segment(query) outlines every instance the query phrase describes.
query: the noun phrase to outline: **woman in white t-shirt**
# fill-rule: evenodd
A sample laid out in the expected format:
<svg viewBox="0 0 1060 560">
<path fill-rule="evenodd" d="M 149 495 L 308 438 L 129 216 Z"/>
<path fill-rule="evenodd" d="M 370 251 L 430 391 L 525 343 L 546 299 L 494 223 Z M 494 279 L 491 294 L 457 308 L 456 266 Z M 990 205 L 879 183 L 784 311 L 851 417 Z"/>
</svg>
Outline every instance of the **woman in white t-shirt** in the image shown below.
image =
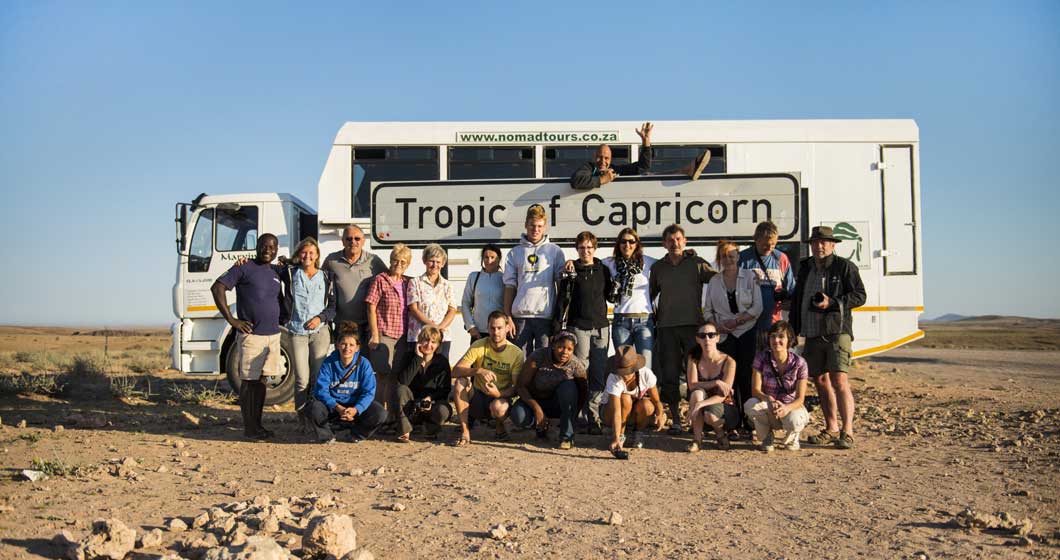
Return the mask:
<svg viewBox="0 0 1060 560">
<path fill-rule="evenodd" d="M 613 256 L 604 259 L 603 263 L 611 272 L 613 283 L 612 287 L 613 293 L 608 294 L 608 301 L 614 301 L 613 319 L 611 329 L 611 337 L 615 348 L 624 345 L 634 345 L 638 354 L 643 356 L 647 365 L 651 366 L 654 335 L 653 308 L 648 288 L 651 266 L 655 263 L 656 259 L 643 254 L 643 245 L 637 232 L 631 228 L 623 228 L 616 238 Z"/>
<path fill-rule="evenodd" d="M 608 359 L 608 369 L 610 373 L 605 384 L 604 402 L 605 410 L 605 422 L 613 426 L 614 438 L 610 446 L 611 453 L 619 459 L 629 457 L 622 448 L 626 439 L 624 434 L 626 425 L 632 415 L 631 447 L 642 448 L 638 432 L 647 427 L 650 419 L 654 418 L 656 431 L 662 430 L 667 418 L 659 396 L 656 377 L 649 367 L 645 367 L 646 359 L 638 354 L 633 346 L 627 345 L 616 348 L 616 354 Z"/>
</svg>

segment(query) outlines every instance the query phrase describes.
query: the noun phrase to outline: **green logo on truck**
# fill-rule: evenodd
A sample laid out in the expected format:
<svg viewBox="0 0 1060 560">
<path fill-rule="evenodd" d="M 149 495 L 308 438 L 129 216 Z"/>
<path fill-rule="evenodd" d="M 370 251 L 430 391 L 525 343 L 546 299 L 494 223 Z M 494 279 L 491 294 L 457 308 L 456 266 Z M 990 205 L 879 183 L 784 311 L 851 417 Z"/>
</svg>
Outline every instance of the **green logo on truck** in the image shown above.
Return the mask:
<svg viewBox="0 0 1060 560">
<path fill-rule="evenodd" d="M 863 240 L 856 227 L 847 222 L 837 222 L 833 228 L 833 233 L 836 238 L 845 241 L 856 241 L 855 246 L 846 258 L 854 262 L 861 262 L 862 246 Z"/>
</svg>

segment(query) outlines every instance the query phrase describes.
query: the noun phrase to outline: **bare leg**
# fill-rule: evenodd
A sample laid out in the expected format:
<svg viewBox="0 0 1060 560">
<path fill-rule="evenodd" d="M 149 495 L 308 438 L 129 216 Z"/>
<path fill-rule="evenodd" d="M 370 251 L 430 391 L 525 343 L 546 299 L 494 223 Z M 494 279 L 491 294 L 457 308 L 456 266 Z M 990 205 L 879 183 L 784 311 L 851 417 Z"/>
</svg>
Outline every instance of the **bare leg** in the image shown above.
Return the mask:
<svg viewBox="0 0 1060 560">
<path fill-rule="evenodd" d="M 655 412 L 655 406 L 649 399 L 639 399 L 633 409 L 634 424 L 637 430 L 642 430 L 646 429 L 651 419 Z"/>
<path fill-rule="evenodd" d="M 839 428 L 836 412 L 836 395 L 829 378 L 829 374 L 826 372 L 815 377 L 814 380 L 820 400 L 820 403 L 825 422 L 825 427 L 828 432 L 836 432 Z"/>
<path fill-rule="evenodd" d="M 505 425 L 505 421 L 509 407 L 509 403 L 504 399 L 498 399 L 492 401 L 490 404 L 490 411 L 491 415 L 496 421 L 496 433 L 499 435 L 506 433 Z"/>
<path fill-rule="evenodd" d="M 459 378 L 455 380 L 452 396 L 459 420 L 462 433 L 460 441 L 465 441 L 470 442 L 470 434 L 468 424 L 468 416 L 469 402 L 471 394 L 471 386 L 470 379 L 466 378 Z"/>
<path fill-rule="evenodd" d="M 847 374 L 844 372 L 832 372 L 828 374 L 833 387 L 838 407 L 840 417 L 842 421 L 842 433 L 852 434 L 853 419 L 855 408 L 855 404 Z"/>
</svg>

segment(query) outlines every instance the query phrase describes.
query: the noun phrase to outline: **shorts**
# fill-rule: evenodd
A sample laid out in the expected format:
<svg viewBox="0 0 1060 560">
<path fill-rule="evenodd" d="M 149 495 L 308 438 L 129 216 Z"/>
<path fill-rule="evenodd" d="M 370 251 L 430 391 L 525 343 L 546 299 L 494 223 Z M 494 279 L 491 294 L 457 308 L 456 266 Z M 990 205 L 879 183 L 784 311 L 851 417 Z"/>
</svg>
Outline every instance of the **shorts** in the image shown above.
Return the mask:
<svg viewBox="0 0 1060 560">
<path fill-rule="evenodd" d="M 469 412 L 470 418 L 481 420 L 491 419 L 490 406 L 495 400 L 501 400 L 511 405 L 511 399 L 506 397 L 492 397 L 476 390 L 471 398 L 469 405 Z"/>
<path fill-rule="evenodd" d="M 808 338 L 807 337 L 802 354 L 807 363 L 810 376 L 818 376 L 827 372 L 848 372 L 851 364 L 851 356 L 852 336 L 845 334 L 832 336 Z"/>
<path fill-rule="evenodd" d="M 235 346 L 239 356 L 237 360 L 239 379 L 249 381 L 256 381 L 263 377 L 276 377 L 280 375 L 282 365 L 281 354 L 280 333 L 272 335 L 256 335 L 237 332 L 235 342 Z"/>
</svg>

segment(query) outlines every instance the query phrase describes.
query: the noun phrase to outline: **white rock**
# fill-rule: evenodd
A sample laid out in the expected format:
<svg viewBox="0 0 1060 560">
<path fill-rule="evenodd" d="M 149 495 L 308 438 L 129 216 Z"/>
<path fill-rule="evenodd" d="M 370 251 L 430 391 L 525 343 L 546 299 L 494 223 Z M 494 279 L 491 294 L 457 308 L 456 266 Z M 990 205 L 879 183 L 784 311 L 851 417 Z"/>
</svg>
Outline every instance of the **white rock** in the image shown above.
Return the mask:
<svg viewBox="0 0 1060 560">
<path fill-rule="evenodd" d="M 35 482 L 46 479 L 47 475 L 42 471 L 27 469 L 21 471 L 22 476 L 27 480 L 31 482 Z"/>
<path fill-rule="evenodd" d="M 76 549 L 68 550 L 67 558 L 86 559 L 100 559 L 121 560 L 136 547 L 136 531 L 117 519 L 94 521 L 91 535 L 78 542 Z"/>
<path fill-rule="evenodd" d="M 489 529 L 489 536 L 495 540 L 502 540 L 507 537 L 508 533 L 506 528 L 503 524 L 499 524 Z"/>
<path fill-rule="evenodd" d="M 607 519 L 607 524 L 612 525 L 623 525 L 623 517 L 617 512 L 612 511 Z"/>
<path fill-rule="evenodd" d="M 353 519 L 347 515 L 328 514 L 312 518 L 303 534 L 302 549 L 308 556 L 323 555 L 340 558 L 357 548 L 357 535 L 353 525 Z"/>
<path fill-rule="evenodd" d="M 187 524 L 182 519 L 178 518 L 172 518 L 166 525 L 169 531 L 172 532 L 177 533 L 186 531 L 188 528 Z"/>
<path fill-rule="evenodd" d="M 162 530 L 156 528 L 144 534 L 141 539 L 141 548 L 155 548 L 161 545 L 163 538 Z"/>
<path fill-rule="evenodd" d="M 192 522 L 192 528 L 198 529 L 204 527 L 210 520 L 209 514 L 207 512 L 203 512 L 194 518 Z"/>
</svg>

